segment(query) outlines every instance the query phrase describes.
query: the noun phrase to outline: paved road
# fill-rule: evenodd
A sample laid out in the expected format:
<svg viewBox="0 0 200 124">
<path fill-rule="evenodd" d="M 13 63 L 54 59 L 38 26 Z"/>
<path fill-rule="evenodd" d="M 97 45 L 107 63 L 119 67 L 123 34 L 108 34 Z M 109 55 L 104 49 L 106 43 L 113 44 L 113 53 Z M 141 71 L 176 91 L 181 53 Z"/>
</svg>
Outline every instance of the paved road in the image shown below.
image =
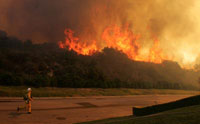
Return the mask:
<svg viewBox="0 0 200 124">
<path fill-rule="evenodd" d="M 32 104 L 33 108 L 33 111 L 31 115 L 27 114 L 23 110 L 19 113 L 16 112 L 16 107 L 19 105 L 24 105 L 24 103 L 21 99 L 23 98 L 0 98 L 0 124 L 68 124 L 82 122 L 102 119 L 116 117 L 132 115 L 132 106 L 146 106 L 174 101 L 180 99 L 191 96 L 192 95 L 139 95 L 137 96 L 127 96 L 105 97 L 85 97 L 63 98 L 35 98 Z"/>
</svg>

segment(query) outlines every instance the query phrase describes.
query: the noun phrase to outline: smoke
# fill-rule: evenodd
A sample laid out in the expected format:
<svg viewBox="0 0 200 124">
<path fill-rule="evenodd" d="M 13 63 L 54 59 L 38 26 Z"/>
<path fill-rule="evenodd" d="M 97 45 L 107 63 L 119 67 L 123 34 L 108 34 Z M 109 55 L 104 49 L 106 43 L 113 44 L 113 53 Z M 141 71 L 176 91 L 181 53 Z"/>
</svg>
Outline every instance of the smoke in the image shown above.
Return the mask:
<svg viewBox="0 0 200 124">
<path fill-rule="evenodd" d="M 200 51 L 197 47 L 200 43 L 199 42 L 200 38 L 198 37 L 200 24 L 200 17 L 197 15 L 200 9 L 198 0 L 146 0 L 57 0 L 59 1 L 51 0 L 22 0 L 18 1 L 14 0 L 0 0 L 0 29 L 5 31 L 12 35 L 24 40 L 27 39 L 32 39 L 35 43 L 48 42 L 56 42 L 64 39 L 64 33 L 65 28 L 69 28 L 75 31 L 76 35 L 80 37 L 81 41 L 88 42 L 92 40 L 97 40 L 99 46 L 103 46 L 101 36 L 104 29 L 109 26 L 114 24 L 121 25 L 128 23 L 131 30 L 136 34 L 141 34 L 139 41 L 143 47 L 142 53 L 153 43 L 152 36 L 159 37 L 161 47 L 165 53 L 173 57 L 173 59 L 181 64 L 188 64 L 195 63 L 196 59 L 199 55 Z"/>
</svg>

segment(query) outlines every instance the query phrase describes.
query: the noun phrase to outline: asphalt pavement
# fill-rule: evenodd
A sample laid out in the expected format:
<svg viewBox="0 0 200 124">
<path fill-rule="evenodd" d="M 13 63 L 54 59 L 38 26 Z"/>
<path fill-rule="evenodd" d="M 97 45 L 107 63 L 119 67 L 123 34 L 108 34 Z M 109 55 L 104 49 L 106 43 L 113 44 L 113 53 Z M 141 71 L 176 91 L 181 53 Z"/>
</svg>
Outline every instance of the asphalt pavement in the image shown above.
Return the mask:
<svg viewBox="0 0 200 124">
<path fill-rule="evenodd" d="M 81 122 L 90 121 L 109 118 L 125 116 L 128 116 L 132 114 L 132 107 L 134 106 L 141 107 L 170 102 L 173 101 L 191 96 L 192 95 L 138 95 L 134 96 L 118 96 L 84 97 L 58 97 L 38 98 L 34 98 L 34 101 L 32 103 L 32 114 L 28 114 L 24 111 L 17 112 L 16 110 L 17 106 L 24 106 L 24 102 L 22 98 L 10 97 L 0 97 L 0 124 L 69 124 Z"/>
</svg>

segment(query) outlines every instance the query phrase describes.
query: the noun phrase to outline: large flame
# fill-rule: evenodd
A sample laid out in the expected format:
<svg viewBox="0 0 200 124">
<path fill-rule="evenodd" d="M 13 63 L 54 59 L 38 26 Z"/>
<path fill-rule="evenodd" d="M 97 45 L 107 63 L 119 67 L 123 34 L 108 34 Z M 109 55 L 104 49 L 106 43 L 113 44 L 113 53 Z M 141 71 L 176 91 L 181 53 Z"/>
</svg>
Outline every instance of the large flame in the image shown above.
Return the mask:
<svg viewBox="0 0 200 124">
<path fill-rule="evenodd" d="M 141 47 L 143 47 L 139 44 L 138 40 L 141 36 L 139 34 L 135 34 L 129 29 L 129 25 L 127 24 L 126 26 L 120 27 L 116 25 L 110 26 L 106 28 L 103 32 L 101 37 L 103 44 L 101 47 L 97 45 L 97 41 L 94 40 L 89 42 L 80 41 L 79 37 L 74 36 L 74 32 L 70 29 L 66 29 L 65 32 L 66 38 L 65 42 L 59 42 L 59 47 L 62 48 L 66 48 L 71 51 L 72 50 L 78 53 L 78 54 L 87 55 L 92 55 L 97 52 L 101 52 L 105 47 L 112 48 L 113 48 L 122 52 L 127 55 L 130 59 L 138 61 L 150 62 L 155 63 L 161 63 L 165 60 L 169 60 L 168 56 L 164 55 L 163 51 L 162 50 L 159 46 L 159 41 L 157 38 L 153 38 L 154 42 L 151 48 L 149 48 L 147 55 L 143 56 L 145 55 L 140 54 Z"/>
<path fill-rule="evenodd" d="M 88 44 L 85 42 L 80 42 L 78 37 L 76 37 L 74 36 L 74 32 L 70 29 L 66 29 L 65 31 L 66 39 L 64 43 L 63 42 L 59 42 L 60 49 L 61 48 L 69 48 L 67 49 L 72 50 L 78 53 L 78 54 L 87 55 L 91 55 L 100 50 L 97 47 L 95 39 L 94 41 L 93 41 L 89 44 Z"/>
<path fill-rule="evenodd" d="M 156 37 L 154 40 L 154 44 L 153 45 L 150 49 L 149 51 L 148 62 L 161 63 L 164 61 L 162 60 L 167 60 L 170 58 L 168 56 L 164 55 L 163 51 L 162 50 L 159 46 L 159 41 Z"/>
<path fill-rule="evenodd" d="M 128 25 L 122 30 L 121 28 L 115 25 L 116 26 L 111 26 L 105 29 L 102 35 L 102 39 L 106 42 L 106 47 L 113 48 L 123 52 L 124 53 L 130 58 L 134 60 L 136 59 L 138 55 L 138 51 L 140 47 L 139 43 L 137 41 L 139 37 L 139 35 L 134 35 L 132 31 L 128 29 Z"/>
</svg>

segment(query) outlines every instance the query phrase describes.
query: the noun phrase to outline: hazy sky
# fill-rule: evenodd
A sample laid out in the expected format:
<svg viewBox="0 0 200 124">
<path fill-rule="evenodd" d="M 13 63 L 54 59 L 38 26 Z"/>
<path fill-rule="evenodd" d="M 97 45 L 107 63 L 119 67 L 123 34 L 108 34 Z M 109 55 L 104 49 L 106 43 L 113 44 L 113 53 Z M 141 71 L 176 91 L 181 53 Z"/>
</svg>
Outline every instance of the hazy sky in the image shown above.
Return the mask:
<svg viewBox="0 0 200 124">
<path fill-rule="evenodd" d="M 151 36 L 152 34 L 155 35 L 159 38 L 161 47 L 165 53 L 173 57 L 173 60 L 177 61 L 181 64 L 193 64 L 197 62 L 200 52 L 199 45 L 200 47 L 200 19 L 199 15 L 200 9 L 200 0 L 56 0 L 0 0 L 0 30 L 5 30 L 10 35 L 15 36 L 21 39 L 31 39 L 35 42 L 57 42 L 64 39 L 64 33 L 65 28 L 70 28 L 76 32 L 76 35 L 80 37 L 84 41 L 89 41 L 93 39 L 97 40 L 99 45 L 102 45 L 101 39 L 101 35 L 103 31 L 107 26 L 115 24 L 119 25 L 123 25 L 126 23 L 130 23 L 130 29 L 136 34 L 142 35 L 139 41 L 143 47 L 141 51 L 145 53 L 145 49 L 151 46 L 153 42 Z"/>
</svg>

